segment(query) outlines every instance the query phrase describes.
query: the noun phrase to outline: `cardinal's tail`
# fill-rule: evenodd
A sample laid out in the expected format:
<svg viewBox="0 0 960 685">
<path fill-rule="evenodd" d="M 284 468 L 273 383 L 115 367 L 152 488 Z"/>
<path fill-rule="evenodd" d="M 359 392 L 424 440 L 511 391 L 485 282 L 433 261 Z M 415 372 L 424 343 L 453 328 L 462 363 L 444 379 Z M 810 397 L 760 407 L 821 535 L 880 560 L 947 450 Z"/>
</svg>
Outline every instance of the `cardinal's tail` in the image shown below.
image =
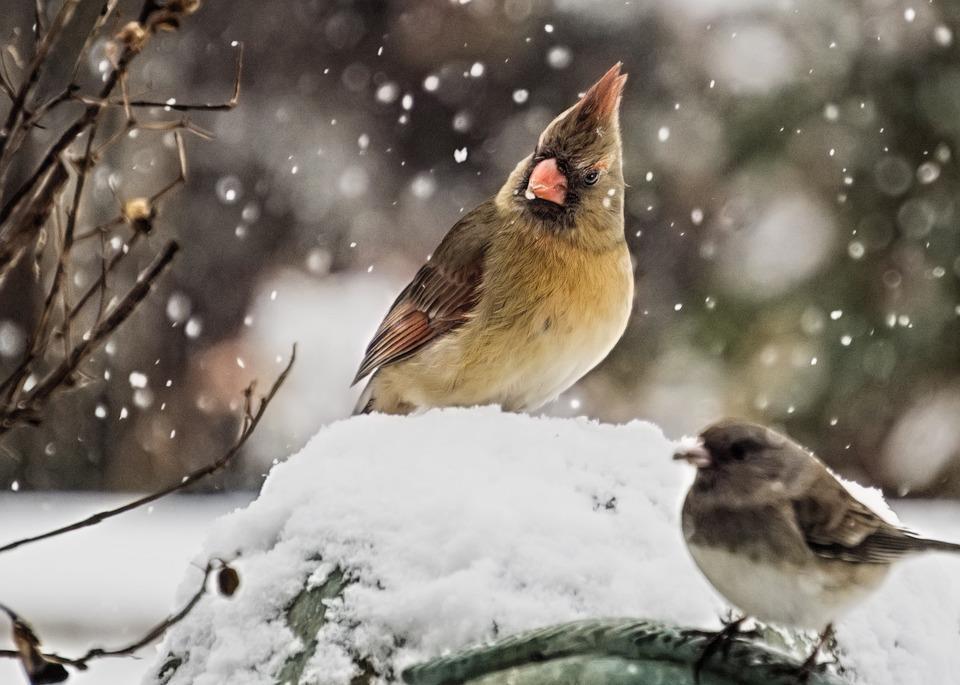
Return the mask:
<svg viewBox="0 0 960 685">
<path fill-rule="evenodd" d="M 383 382 L 378 369 L 370 378 L 359 398 L 354 410 L 353 415 L 376 413 L 399 415 L 408 415 L 416 411 L 417 407 L 406 400 L 403 395 L 389 384 Z"/>
<path fill-rule="evenodd" d="M 373 412 L 375 407 L 374 388 L 377 376 L 375 373 L 368 381 L 361 394 L 353 411 L 353 415 L 367 414 Z"/>
</svg>

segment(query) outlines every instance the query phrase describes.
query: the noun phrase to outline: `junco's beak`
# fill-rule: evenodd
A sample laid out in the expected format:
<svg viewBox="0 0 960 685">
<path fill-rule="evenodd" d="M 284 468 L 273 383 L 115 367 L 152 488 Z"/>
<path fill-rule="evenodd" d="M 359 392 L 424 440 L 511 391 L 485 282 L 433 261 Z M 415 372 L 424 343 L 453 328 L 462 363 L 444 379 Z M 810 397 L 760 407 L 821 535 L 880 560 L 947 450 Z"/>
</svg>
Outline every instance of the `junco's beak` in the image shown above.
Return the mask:
<svg viewBox="0 0 960 685">
<path fill-rule="evenodd" d="M 710 453 L 700 441 L 692 444 L 683 446 L 674 453 L 673 459 L 677 461 L 683 460 L 699 469 L 711 467 L 713 462 Z"/>
<path fill-rule="evenodd" d="M 530 200 L 535 198 L 545 200 L 560 206 L 564 205 L 568 188 L 566 176 L 559 170 L 556 158 L 548 158 L 539 162 L 534 168 L 529 179 L 525 195 Z"/>
</svg>

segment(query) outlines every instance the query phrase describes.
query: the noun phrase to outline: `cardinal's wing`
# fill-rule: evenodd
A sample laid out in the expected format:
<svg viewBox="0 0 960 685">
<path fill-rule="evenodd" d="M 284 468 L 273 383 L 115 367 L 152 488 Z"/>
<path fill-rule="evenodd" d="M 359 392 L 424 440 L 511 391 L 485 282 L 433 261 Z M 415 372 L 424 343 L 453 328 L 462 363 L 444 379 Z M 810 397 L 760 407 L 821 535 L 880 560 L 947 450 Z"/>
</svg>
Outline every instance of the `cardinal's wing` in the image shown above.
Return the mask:
<svg viewBox="0 0 960 685">
<path fill-rule="evenodd" d="M 432 341 L 456 329 L 469 318 L 478 301 L 483 275 L 486 251 L 496 226 L 497 214 L 493 200 L 488 200 L 463 217 L 446 235 L 431 258 L 417 273 L 409 285 L 401 292 L 377 330 L 367 349 L 353 383 L 358 382 L 377 368 L 405 359 Z"/>
</svg>

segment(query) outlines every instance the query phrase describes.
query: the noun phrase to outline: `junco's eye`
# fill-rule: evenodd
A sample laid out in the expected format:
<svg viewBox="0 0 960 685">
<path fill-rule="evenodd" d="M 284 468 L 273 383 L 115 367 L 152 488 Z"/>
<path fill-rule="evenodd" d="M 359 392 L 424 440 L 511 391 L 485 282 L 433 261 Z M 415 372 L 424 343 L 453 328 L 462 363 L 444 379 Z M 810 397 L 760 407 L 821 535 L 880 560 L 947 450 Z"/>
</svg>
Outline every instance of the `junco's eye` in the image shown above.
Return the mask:
<svg viewBox="0 0 960 685">
<path fill-rule="evenodd" d="M 600 176 L 600 172 L 594 169 L 589 171 L 584 175 L 583 180 L 586 185 L 591 186 L 597 183 Z"/>
<path fill-rule="evenodd" d="M 761 447 L 756 441 L 749 439 L 743 439 L 733 442 L 729 447 L 729 452 L 732 458 L 738 461 L 745 459 L 750 453 L 761 448 Z"/>
</svg>

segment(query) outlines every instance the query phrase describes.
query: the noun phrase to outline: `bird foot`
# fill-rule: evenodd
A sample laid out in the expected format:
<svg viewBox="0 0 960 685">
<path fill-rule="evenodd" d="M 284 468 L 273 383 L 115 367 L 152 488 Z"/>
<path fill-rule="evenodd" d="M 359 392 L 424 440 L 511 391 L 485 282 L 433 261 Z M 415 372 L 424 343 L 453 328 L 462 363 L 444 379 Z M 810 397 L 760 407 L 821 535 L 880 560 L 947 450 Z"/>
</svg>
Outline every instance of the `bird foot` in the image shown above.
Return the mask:
<svg viewBox="0 0 960 685">
<path fill-rule="evenodd" d="M 797 685 L 806 685 L 809 681 L 810 677 L 815 674 L 824 674 L 827 670 L 834 662 L 830 661 L 822 662 L 817 662 L 815 658 L 811 663 L 809 657 L 804 663 L 798 666 L 789 666 L 785 665 L 777 666 L 772 666 L 769 671 L 772 675 L 776 675 L 786 677 L 792 677 Z"/>
<path fill-rule="evenodd" d="M 804 685 L 808 682 L 812 674 L 821 674 L 826 672 L 829 667 L 837 664 L 839 660 L 836 653 L 837 646 L 832 625 L 828 625 L 826 629 L 821 633 L 815 646 L 803 663 L 798 666 L 790 666 L 774 667 L 773 672 L 781 675 L 794 677 L 798 685 Z M 831 658 L 821 662 L 819 658 L 820 651 L 826 648 Z"/>
<path fill-rule="evenodd" d="M 730 647 L 738 636 L 757 633 L 756 629 L 742 633 L 741 627 L 747 617 L 743 616 L 735 620 L 723 621 L 724 627 L 719 631 L 713 633 L 702 631 L 696 631 L 709 638 L 697 660 L 693 665 L 694 682 L 699 685 L 702 670 L 711 657 L 719 651 L 724 659 L 728 658 Z"/>
</svg>

